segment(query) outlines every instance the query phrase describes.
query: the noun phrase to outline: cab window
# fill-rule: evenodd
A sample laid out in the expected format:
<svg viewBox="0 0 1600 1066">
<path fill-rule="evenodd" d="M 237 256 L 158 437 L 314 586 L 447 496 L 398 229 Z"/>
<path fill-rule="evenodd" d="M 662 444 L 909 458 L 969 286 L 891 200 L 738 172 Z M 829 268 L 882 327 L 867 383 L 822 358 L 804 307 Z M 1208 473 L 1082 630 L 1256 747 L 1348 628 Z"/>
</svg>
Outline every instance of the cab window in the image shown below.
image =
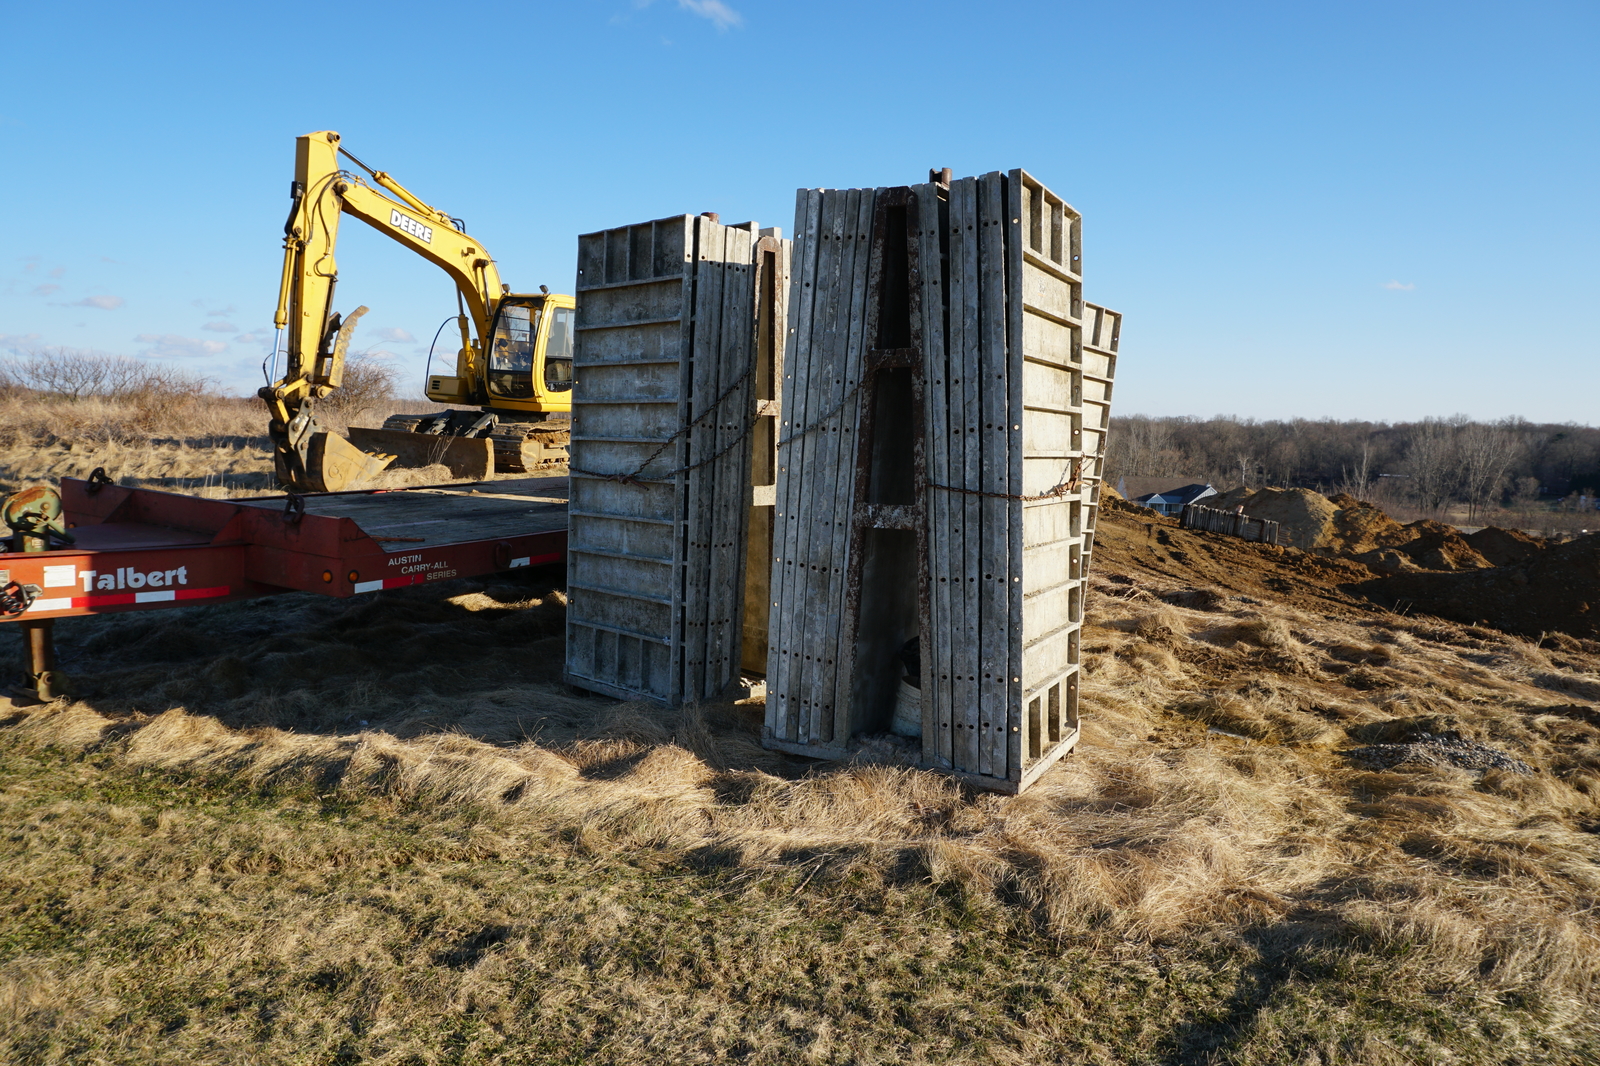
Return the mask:
<svg viewBox="0 0 1600 1066">
<path fill-rule="evenodd" d="M 547 392 L 569 392 L 573 386 L 572 362 L 574 341 L 575 309 L 558 307 L 550 310 L 549 336 L 547 341 L 544 377 Z"/>
<path fill-rule="evenodd" d="M 489 356 L 489 387 L 496 395 L 517 399 L 530 399 L 534 397 L 533 371 L 536 339 L 540 321 L 541 307 L 521 304 L 503 303 L 498 314 Z"/>
</svg>

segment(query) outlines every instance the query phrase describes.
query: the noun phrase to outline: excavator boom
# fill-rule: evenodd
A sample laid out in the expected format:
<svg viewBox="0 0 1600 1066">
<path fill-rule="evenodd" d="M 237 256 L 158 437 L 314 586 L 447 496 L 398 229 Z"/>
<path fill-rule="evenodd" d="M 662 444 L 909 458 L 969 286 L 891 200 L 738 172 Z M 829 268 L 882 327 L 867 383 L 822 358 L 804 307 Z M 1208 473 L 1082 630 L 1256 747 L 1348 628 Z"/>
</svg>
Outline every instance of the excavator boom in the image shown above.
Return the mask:
<svg viewBox="0 0 1600 1066">
<path fill-rule="evenodd" d="M 284 375 L 259 392 L 269 409 L 279 480 L 298 491 L 338 491 L 374 477 L 396 458 L 390 449 L 408 456 L 418 451 L 382 431 L 362 430 L 362 442 L 377 451 L 364 451 L 318 422 L 315 404 L 341 386 L 351 331 L 365 306 L 343 318 L 333 309 L 338 274 L 335 253 L 341 217 L 348 213 L 441 268 L 450 276 L 458 295 L 460 344 L 455 375 L 430 377 L 429 397 L 441 402 L 505 406 L 523 418 L 570 409 L 565 398 L 546 395 L 542 380 L 515 394 L 499 395 L 491 383 L 489 343 L 499 306 L 508 295 L 493 259 L 456 218 L 424 202 L 385 172 L 372 169 L 341 147 L 338 133 L 323 130 L 297 138 L 293 204 L 285 226 L 283 267 L 275 322 L 285 355 Z M 377 187 L 339 165 L 341 153 L 369 176 Z M 545 296 L 511 298 L 518 307 L 540 306 Z M 537 362 L 543 375 L 543 348 Z"/>
</svg>

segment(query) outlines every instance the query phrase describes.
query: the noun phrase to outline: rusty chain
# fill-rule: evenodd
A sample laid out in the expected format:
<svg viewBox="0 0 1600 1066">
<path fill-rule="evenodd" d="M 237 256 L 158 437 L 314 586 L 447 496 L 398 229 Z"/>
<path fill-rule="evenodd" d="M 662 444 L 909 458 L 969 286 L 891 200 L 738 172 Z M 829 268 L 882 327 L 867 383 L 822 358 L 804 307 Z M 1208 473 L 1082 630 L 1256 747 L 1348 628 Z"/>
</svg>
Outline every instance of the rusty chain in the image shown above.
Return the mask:
<svg viewBox="0 0 1600 1066">
<path fill-rule="evenodd" d="M 1069 465 L 1070 476 L 1064 472 L 1063 480 L 1050 490 L 1042 494 L 1030 495 L 998 493 L 939 484 L 930 480 L 926 483 L 928 488 L 938 489 L 958 494 L 1022 502 L 1036 502 L 1053 499 L 1057 499 L 1078 491 L 1082 485 L 1082 460 L 1073 460 Z"/>
<path fill-rule="evenodd" d="M 677 477 L 716 462 L 748 437 L 755 424 L 755 418 L 747 419 L 743 429 L 727 446 L 711 456 L 662 475 L 643 476 L 643 471 L 674 443 L 718 410 L 725 401 L 750 378 L 754 370 L 752 365 L 732 382 L 702 413 L 683 425 L 663 442 L 630 473 L 604 473 L 571 467 L 569 473 L 626 484 L 661 483 L 671 481 Z"/>
<path fill-rule="evenodd" d="M 864 375 L 862 380 L 858 381 L 846 391 L 839 401 L 826 413 L 815 420 L 809 425 L 803 428 L 792 432 L 777 442 L 776 447 L 783 448 L 791 442 L 820 428 L 840 413 L 843 409 L 861 390 L 864 384 Z"/>
</svg>

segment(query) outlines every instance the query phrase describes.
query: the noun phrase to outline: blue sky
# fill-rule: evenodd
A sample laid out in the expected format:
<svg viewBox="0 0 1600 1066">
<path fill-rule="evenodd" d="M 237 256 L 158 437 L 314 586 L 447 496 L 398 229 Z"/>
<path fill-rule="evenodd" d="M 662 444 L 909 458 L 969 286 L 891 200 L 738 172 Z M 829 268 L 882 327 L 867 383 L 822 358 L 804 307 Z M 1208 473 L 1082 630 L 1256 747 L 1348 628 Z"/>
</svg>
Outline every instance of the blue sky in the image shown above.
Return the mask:
<svg viewBox="0 0 1600 1066">
<path fill-rule="evenodd" d="M 171 360 L 245 392 L 255 389 L 270 336 L 295 135 L 334 128 L 355 153 L 468 223 L 514 289 L 571 291 L 577 233 L 687 211 L 791 227 L 795 188 L 906 184 L 943 165 L 961 175 L 1024 166 L 1084 213 L 1086 296 L 1127 314 L 1116 402 L 1122 413 L 1405 419 L 1452 413 L 1600 422 L 1596 177 L 1600 170 L 1600 5 L 1571 4 L 928 3 L 584 0 L 515 4 L 33 4 L 0 4 L 0 191 L 9 210 L 0 239 L 0 350 L 64 346 Z M 427 343 L 455 303 L 444 275 L 352 220 L 341 229 L 339 305 L 369 305 L 354 346 L 387 353 L 417 392 Z"/>
</svg>

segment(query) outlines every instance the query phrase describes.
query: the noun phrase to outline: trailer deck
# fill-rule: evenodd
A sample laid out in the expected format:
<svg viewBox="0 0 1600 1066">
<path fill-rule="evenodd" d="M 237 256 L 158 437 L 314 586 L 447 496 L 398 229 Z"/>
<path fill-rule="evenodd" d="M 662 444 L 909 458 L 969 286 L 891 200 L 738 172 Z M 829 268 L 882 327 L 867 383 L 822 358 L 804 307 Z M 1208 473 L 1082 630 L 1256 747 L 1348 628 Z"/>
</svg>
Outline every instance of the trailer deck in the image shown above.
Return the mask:
<svg viewBox="0 0 1600 1066">
<path fill-rule="evenodd" d="M 60 486 L 64 515 L 75 542 L 46 552 L 0 552 L 0 588 L 8 589 L 4 620 L 29 622 L 67 616 L 166 608 L 302 591 L 342 597 L 439 580 L 487 574 L 564 561 L 567 531 L 567 478 L 544 476 L 392 490 L 217 500 L 64 478 Z"/>
</svg>

